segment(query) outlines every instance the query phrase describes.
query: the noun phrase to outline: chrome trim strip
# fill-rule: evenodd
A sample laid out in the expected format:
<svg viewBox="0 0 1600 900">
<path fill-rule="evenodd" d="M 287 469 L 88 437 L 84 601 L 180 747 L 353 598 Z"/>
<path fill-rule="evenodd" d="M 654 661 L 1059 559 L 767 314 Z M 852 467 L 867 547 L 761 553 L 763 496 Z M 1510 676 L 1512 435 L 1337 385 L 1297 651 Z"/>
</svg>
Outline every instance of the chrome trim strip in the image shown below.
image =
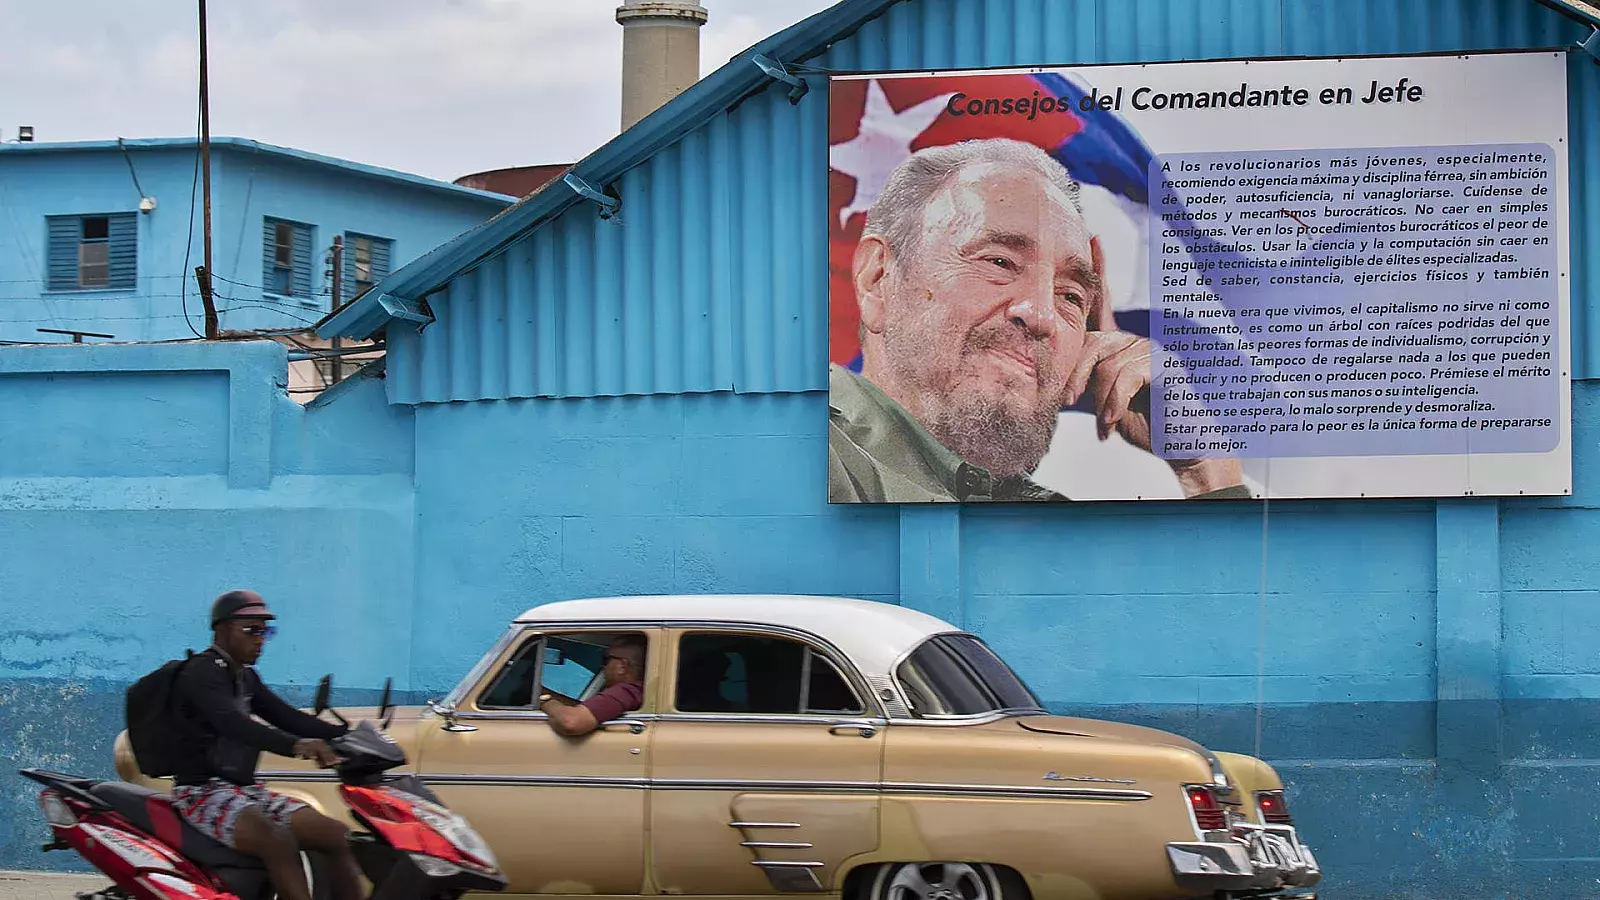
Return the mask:
<svg viewBox="0 0 1600 900">
<path fill-rule="evenodd" d="M 857 726 L 868 723 L 878 728 L 888 723 L 887 719 L 845 714 L 809 714 L 705 713 L 689 713 L 673 712 L 656 715 L 656 721 L 663 722 L 741 723 L 746 724 L 796 724 L 826 727 L 837 725 Z"/>
<path fill-rule="evenodd" d="M 1153 794 L 1144 790 L 1015 786 L 991 786 L 958 784 L 884 783 L 881 788 L 885 794 L 925 794 L 953 796 L 1033 797 L 1119 801 L 1140 801 L 1152 799 Z"/>
<path fill-rule="evenodd" d="M 523 775 L 490 775 L 455 773 L 451 774 L 426 774 L 422 776 L 425 783 L 432 785 L 523 786 L 579 787 L 647 789 L 652 786 L 649 779 L 617 776 L 545 776 Z"/>
<path fill-rule="evenodd" d="M 766 868 L 770 867 L 779 868 L 817 868 L 824 867 L 825 863 L 814 861 L 780 861 L 754 860 L 751 864 L 759 867 Z"/>
<path fill-rule="evenodd" d="M 1048 711 L 1036 708 L 1015 708 L 1013 709 L 997 710 L 971 716 L 936 716 L 924 718 L 909 718 L 901 717 L 888 719 L 888 724 L 898 726 L 944 727 L 973 726 L 988 724 L 1010 718 L 1018 718 L 1030 716 L 1049 715 Z"/>
<path fill-rule="evenodd" d="M 774 780 L 768 781 L 733 779 L 651 779 L 651 787 L 664 790 L 716 791 L 785 792 L 854 793 L 873 793 L 881 789 L 878 782 L 838 782 L 791 780 Z"/>
<path fill-rule="evenodd" d="M 814 844 L 807 842 L 749 841 L 744 841 L 739 845 L 749 848 L 799 849 L 813 849 Z"/>
<path fill-rule="evenodd" d="M 729 823 L 729 826 L 735 828 L 798 828 L 802 827 L 800 823 L 786 822 L 767 822 L 745 821 L 735 821 Z"/>
<path fill-rule="evenodd" d="M 454 774 L 425 774 L 421 776 L 426 783 L 442 785 L 583 787 L 662 790 L 771 792 L 780 793 L 879 793 L 893 795 L 974 796 L 1016 798 L 1051 798 L 1117 801 L 1144 801 L 1153 797 L 1149 791 L 1126 789 L 891 782 L 763 781 L 726 779 L 658 779 L 612 776 L 576 776 L 488 775 L 458 773 Z M 303 773 L 282 773 L 280 780 L 332 781 L 337 779 L 332 774 L 313 778 L 296 778 Z M 799 823 L 736 823 L 731 827 L 801 827 Z"/>
<path fill-rule="evenodd" d="M 456 710 L 455 718 L 465 720 L 507 720 L 542 721 L 548 719 L 548 714 L 543 712 L 510 708 L 498 709 Z M 629 712 L 623 720 L 611 720 L 601 726 L 634 721 L 651 722 L 665 718 L 655 713 L 639 713 Z"/>
</svg>

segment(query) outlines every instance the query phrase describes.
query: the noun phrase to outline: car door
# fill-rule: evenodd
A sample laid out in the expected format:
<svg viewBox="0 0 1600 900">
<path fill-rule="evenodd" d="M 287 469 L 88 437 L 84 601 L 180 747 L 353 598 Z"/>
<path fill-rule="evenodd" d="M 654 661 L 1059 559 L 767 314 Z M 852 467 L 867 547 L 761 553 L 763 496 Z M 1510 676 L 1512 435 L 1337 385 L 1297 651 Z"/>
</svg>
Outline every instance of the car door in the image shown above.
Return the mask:
<svg viewBox="0 0 1600 900">
<path fill-rule="evenodd" d="M 652 872 L 662 893 L 690 895 L 764 895 L 829 887 L 847 859 L 876 849 L 884 728 L 862 679 L 822 645 L 795 636 L 718 627 L 674 629 L 664 637 L 674 645 L 670 684 L 664 686 L 651 752 L 651 808 Z"/>
<path fill-rule="evenodd" d="M 641 893 L 645 878 L 646 784 L 652 736 L 649 660 L 660 637 L 646 630 L 529 630 L 512 643 L 459 704 L 457 712 L 427 737 L 418 765 L 423 778 L 449 807 L 464 815 L 484 835 L 509 878 L 508 893 L 629 895 Z M 540 685 L 578 700 L 597 692 L 607 644 L 626 633 L 647 639 L 646 694 L 642 713 L 630 713 L 581 738 L 556 735 L 536 705 Z"/>
</svg>

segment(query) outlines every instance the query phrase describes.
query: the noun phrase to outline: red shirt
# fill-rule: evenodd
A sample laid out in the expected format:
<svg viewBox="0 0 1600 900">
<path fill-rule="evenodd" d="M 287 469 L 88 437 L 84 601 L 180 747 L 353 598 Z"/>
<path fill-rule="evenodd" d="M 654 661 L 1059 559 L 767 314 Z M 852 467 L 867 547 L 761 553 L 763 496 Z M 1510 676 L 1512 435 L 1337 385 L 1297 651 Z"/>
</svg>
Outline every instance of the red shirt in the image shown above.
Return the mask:
<svg viewBox="0 0 1600 900">
<path fill-rule="evenodd" d="M 581 701 L 581 705 L 590 711 L 598 722 L 603 723 L 616 718 L 629 711 L 639 708 L 642 704 L 642 685 L 635 683 L 620 683 L 611 686 L 586 700 Z"/>
</svg>

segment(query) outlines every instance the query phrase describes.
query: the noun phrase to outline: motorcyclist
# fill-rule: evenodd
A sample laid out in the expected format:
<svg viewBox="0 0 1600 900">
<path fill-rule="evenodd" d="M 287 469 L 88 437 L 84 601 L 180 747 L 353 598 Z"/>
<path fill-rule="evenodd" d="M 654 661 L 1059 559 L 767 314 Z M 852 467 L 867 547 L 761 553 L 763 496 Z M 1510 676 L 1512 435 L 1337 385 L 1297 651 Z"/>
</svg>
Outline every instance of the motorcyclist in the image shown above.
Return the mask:
<svg viewBox="0 0 1600 900">
<path fill-rule="evenodd" d="M 180 814 L 198 830 L 231 848 L 262 860 L 282 900 L 313 900 L 299 855 L 302 848 L 325 852 L 330 862 L 330 882 L 335 900 L 362 900 L 361 874 L 348 845 L 348 827 L 297 800 L 268 790 L 255 779 L 260 752 L 312 760 L 329 767 L 338 760 L 327 742 L 348 730 L 295 709 L 265 686 L 254 667 L 276 618 L 257 592 L 237 589 L 218 596 L 211 607 L 212 644 L 183 667 L 174 687 L 175 714 L 188 739 L 175 762 L 173 802 Z"/>
</svg>

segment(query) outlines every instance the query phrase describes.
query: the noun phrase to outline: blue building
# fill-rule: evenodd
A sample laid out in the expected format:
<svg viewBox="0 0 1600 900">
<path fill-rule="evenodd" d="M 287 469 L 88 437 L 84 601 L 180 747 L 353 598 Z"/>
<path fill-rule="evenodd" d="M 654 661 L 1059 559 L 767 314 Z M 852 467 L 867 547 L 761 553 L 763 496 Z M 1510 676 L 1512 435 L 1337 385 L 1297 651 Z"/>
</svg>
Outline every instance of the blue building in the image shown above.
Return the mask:
<svg viewBox="0 0 1600 900">
<path fill-rule="evenodd" d="M 1012 662 L 1053 710 L 1158 726 L 1275 764 L 1327 874 L 1326 894 L 1352 900 L 1587 897 L 1600 874 L 1600 578 L 1593 565 L 1600 504 L 1600 100 L 1599 29 L 1591 6 L 1559 0 L 847 0 L 750 48 L 504 214 L 412 260 L 320 326 L 323 337 L 385 338 L 386 359 L 301 409 L 281 395 L 284 348 L 265 342 L 145 347 L 28 347 L 0 356 L 0 638 L 0 759 L 107 776 L 127 683 L 204 637 L 204 604 L 223 589 L 254 586 L 279 607 L 281 631 L 260 666 L 267 680 L 300 698 L 330 669 L 352 699 L 369 698 L 387 675 L 414 701 L 442 695 L 514 614 L 545 600 L 618 593 L 767 592 L 853 595 L 921 609 L 979 633 Z M 1521 48 L 1569 52 L 1573 491 L 1571 496 L 1285 502 L 1151 503 L 830 506 L 826 496 L 827 414 L 826 81 L 815 72 L 1489 51 Z M 0 866 L 69 865 L 35 852 L 41 830 L 28 785 L 0 770 Z"/>
<path fill-rule="evenodd" d="M 70 336 L 38 332 L 40 328 L 111 335 L 118 341 L 154 341 L 193 338 L 205 328 L 194 270 L 204 259 L 198 142 L 192 138 L 131 140 L 0 145 L 0 341 L 71 341 Z M 333 293 L 330 251 L 336 237 L 345 245 L 340 297 L 348 300 L 405 263 L 505 209 L 515 198 L 241 138 L 213 138 L 211 152 L 214 286 L 223 330 L 303 329 L 329 312 Z"/>
</svg>

